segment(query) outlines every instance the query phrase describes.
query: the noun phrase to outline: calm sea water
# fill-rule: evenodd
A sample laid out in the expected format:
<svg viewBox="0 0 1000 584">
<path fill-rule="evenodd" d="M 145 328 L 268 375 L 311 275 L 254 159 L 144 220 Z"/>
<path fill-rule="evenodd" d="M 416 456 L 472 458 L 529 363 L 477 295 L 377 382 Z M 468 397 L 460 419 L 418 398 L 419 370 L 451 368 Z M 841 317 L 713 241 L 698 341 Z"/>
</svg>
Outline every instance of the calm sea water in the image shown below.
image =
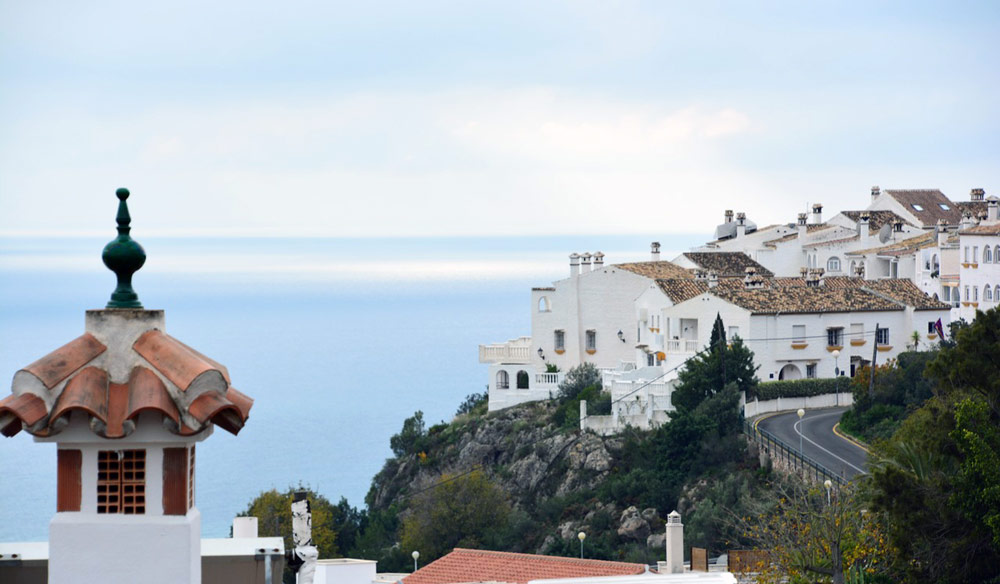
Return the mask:
<svg viewBox="0 0 1000 584">
<path fill-rule="evenodd" d="M 388 439 L 415 410 L 422 410 L 428 423 L 450 419 L 466 394 L 485 390 L 487 366 L 477 363 L 477 345 L 530 334 L 530 286 L 545 285 L 568 274 L 567 254 L 573 251 L 605 251 L 609 263 L 647 258 L 648 242 L 658 238 L 667 250 L 684 250 L 700 242 L 699 236 L 650 237 L 645 235 L 532 238 L 387 239 L 144 239 L 137 235 L 148 253 L 147 265 L 133 280 L 146 308 L 166 309 L 166 331 L 228 367 L 235 386 L 256 400 L 247 425 L 237 438 L 220 429 L 198 448 L 197 497 L 205 537 L 228 537 L 230 521 L 260 491 L 304 483 L 335 501 L 342 496 L 361 507 L 371 479 L 389 455 Z M 104 238 L 0 238 L 0 396 L 15 371 L 83 333 L 85 309 L 102 308 L 114 286 L 114 277 L 99 261 Z M 55 505 L 55 447 L 36 443 L 25 433 L 0 441 L 0 541 L 45 540 Z"/>
</svg>

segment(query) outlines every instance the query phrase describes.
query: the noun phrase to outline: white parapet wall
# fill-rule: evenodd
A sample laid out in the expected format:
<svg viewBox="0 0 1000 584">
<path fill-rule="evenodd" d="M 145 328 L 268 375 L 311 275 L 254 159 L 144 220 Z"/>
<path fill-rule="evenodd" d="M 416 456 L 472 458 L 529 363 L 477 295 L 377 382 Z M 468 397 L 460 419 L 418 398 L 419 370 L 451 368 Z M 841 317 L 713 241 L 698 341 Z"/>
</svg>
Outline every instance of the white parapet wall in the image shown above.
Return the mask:
<svg viewBox="0 0 1000 584">
<path fill-rule="evenodd" d="M 843 406 L 851 406 L 853 402 L 853 394 L 849 392 L 842 392 L 806 397 L 780 398 L 772 400 L 747 402 L 744 406 L 744 417 L 749 419 L 763 414 L 788 411 L 795 411 L 799 409 L 816 409 Z"/>
</svg>

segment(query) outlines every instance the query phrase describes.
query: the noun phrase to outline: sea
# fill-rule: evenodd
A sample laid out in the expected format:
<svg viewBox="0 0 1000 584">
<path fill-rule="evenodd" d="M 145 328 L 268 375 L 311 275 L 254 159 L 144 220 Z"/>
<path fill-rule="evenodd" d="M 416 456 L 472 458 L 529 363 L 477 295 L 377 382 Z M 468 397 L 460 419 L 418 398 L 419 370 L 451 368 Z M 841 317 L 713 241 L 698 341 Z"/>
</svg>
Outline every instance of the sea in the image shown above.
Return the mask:
<svg viewBox="0 0 1000 584">
<path fill-rule="evenodd" d="M 421 410 L 428 425 L 451 419 L 467 394 L 486 391 L 487 365 L 478 363 L 478 345 L 530 335 L 530 288 L 568 277 L 568 254 L 604 251 L 607 263 L 647 260 L 650 240 L 661 241 L 665 260 L 704 241 L 704 235 L 595 235 L 534 237 L 328 238 L 145 238 L 133 232 L 147 252 L 146 265 L 132 280 L 145 308 L 165 310 L 166 332 L 228 367 L 234 387 L 256 400 L 247 424 L 237 437 L 219 429 L 197 448 L 196 504 L 202 514 L 202 537 L 228 537 L 232 520 L 261 491 L 305 485 L 336 502 L 342 497 L 360 509 L 373 478 L 390 454 L 389 439 L 414 412 Z M 114 275 L 104 267 L 99 256 L 107 238 L 51 236 L 0 237 L 0 396 L 16 371 L 84 333 L 84 310 L 104 307 L 115 284 Z M 37 444 L 23 431 L 13 438 L 0 438 L 0 542 L 45 541 L 55 507 L 56 461 L 54 444 Z"/>
</svg>

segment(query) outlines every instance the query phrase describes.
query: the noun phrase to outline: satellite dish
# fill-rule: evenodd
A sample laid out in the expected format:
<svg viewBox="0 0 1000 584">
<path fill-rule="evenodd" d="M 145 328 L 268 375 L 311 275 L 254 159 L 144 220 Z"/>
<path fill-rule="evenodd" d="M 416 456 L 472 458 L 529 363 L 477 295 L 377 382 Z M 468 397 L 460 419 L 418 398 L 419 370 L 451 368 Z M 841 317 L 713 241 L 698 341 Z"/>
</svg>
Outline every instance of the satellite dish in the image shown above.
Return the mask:
<svg viewBox="0 0 1000 584">
<path fill-rule="evenodd" d="M 890 224 L 886 223 L 879 231 L 878 238 L 881 243 L 886 243 L 891 237 L 891 228 Z"/>
</svg>

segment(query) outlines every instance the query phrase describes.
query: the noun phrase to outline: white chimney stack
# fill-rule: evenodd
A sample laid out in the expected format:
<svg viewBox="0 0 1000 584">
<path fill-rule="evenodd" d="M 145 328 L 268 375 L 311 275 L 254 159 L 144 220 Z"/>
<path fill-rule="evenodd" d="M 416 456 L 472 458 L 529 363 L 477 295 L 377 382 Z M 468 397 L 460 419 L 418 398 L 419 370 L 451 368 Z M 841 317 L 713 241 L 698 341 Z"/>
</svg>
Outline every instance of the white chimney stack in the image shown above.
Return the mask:
<svg viewBox="0 0 1000 584">
<path fill-rule="evenodd" d="M 258 517 L 235 517 L 233 522 L 232 531 L 233 533 L 232 538 L 258 538 Z"/>
<path fill-rule="evenodd" d="M 596 270 L 603 267 L 604 259 L 604 254 L 599 251 L 593 255 L 594 260 L 593 269 Z"/>
<path fill-rule="evenodd" d="M 737 238 L 745 236 L 746 231 L 746 216 L 745 212 L 738 212 L 736 215 L 736 236 Z"/>
<path fill-rule="evenodd" d="M 573 253 L 569 256 L 570 262 L 570 271 L 571 277 L 575 277 L 579 275 L 580 271 L 580 255 L 577 253 Z"/>
<path fill-rule="evenodd" d="M 975 202 L 976 201 L 983 201 L 985 196 L 985 190 L 981 188 L 973 188 L 970 192 L 970 200 Z"/>
<path fill-rule="evenodd" d="M 731 210 L 725 210 L 724 216 L 725 222 L 725 223 L 729 223 L 733 222 L 733 211 Z"/>
<path fill-rule="evenodd" d="M 660 261 L 660 242 L 651 242 L 651 261 Z"/>
<path fill-rule="evenodd" d="M 588 252 L 581 255 L 581 272 L 586 273 L 591 271 L 591 262 L 592 254 Z"/>
<path fill-rule="evenodd" d="M 822 224 L 822 214 L 823 204 L 813 204 L 812 207 L 812 224 Z"/>
<path fill-rule="evenodd" d="M 947 245 L 948 235 L 947 227 L 946 223 L 944 219 L 939 219 L 936 226 L 937 238 L 937 244 L 939 248 L 943 248 Z"/>
<path fill-rule="evenodd" d="M 858 228 L 858 233 L 861 238 L 866 238 L 872 235 L 870 228 L 870 214 L 867 212 L 862 212 L 859 217 Z"/>
<path fill-rule="evenodd" d="M 871 188 L 871 202 L 873 203 L 877 200 L 881 193 L 880 188 L 880 187 L 876 185 Z"/>
<path fill-rule="evenodd" d="M 683 556 L 684 544 L 683 527 L 680 514 L 675 510 L 668 515 L 666 529 L 666 573 L 671 574 L 684 573 L 684 561 Z"/>
<path fill-rule="evenodd" d="M 1000 218 L 1000 201 L 996 196 L 990 196 L 987 200 L 987 216 L 986 221 L 990 223 L 997 222 Z"/>
</svg>

